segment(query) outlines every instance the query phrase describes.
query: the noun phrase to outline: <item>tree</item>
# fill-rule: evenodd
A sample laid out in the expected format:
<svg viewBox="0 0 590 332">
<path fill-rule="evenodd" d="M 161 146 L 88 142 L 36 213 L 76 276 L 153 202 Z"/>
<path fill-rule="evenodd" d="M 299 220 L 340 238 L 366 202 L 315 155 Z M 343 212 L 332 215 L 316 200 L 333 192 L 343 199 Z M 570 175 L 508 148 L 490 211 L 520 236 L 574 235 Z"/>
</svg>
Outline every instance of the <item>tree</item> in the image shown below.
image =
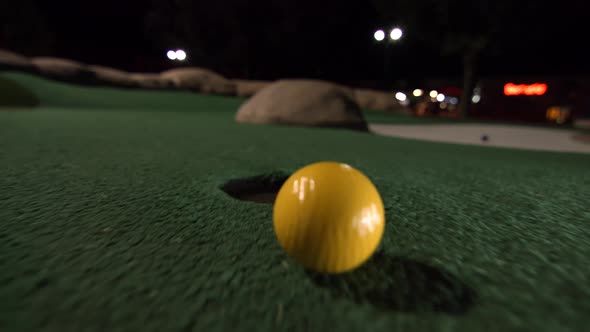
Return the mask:
<svg viewBox="0 0 590 332">
<path fill-rule="evenodd" d="M 439 50 L 441 56 L 456 56 L 461 58 L 462 66 L 462 93 L 459 106 L 459 111 L 462 116 L 466 116 L 478 78 L 478 62 L 484 52 L 498 54 L 514 43 L 515 39 L 521 39 L 523 35 L 514 34 L 514 31 L 523 31 L 526 22 L 533 22 L 526 17 L 534 14 L 542 2 L 538 1 L 480 0 L 476 1 L 468 0 L 431 0 L 395 2 L 386 0 L 372 0 L 384 20 L 399 22 L 413 32 L 412 37 Z M 529 42 L 539 36 L 526 36 Z"/>
</svg>

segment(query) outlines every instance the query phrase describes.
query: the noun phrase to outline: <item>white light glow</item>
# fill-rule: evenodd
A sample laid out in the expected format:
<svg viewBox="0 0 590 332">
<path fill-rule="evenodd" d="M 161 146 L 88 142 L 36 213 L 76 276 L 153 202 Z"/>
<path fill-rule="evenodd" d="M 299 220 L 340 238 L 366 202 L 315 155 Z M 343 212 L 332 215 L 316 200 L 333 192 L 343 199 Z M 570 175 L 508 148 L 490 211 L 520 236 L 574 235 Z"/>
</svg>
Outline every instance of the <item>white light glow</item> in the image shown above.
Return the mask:
<svg viewBox="0 0 590 332">
<path fill-rule="evenodd" d="M 185 51 L 181 50 L 177 50 L 175 53 L 177 60 L 182 61 L 184 61 L 185 60 L 187 56 Z"/>
<path fill-rule="evenodd" d="M 305 186 L 306 184 L 309 179 L 306 177 L 301 177 L 301 180 L 299 190 L 299 201 L 302 203 L 305 197 L 305 191 L 306 193 Z"/>
<path fill-rule="evenodd" d="M 415 89 L 414 91 L 413 89 L 413 96 L 418 97 L 422 96 L 423 94 L 423 90 L 419 89 Z"/>
<path fill-rule="evenodd" d="M 475 103 L 479 103 L 481 99 L 481 96 L 479 95 L 476 95 L 472 96 L 472 102 Z"/>
<path fill-rule="evenodd" d="M 406 94 L 405 94 L 402 92 L 398 92 L 395 94 L 395 98 L 399 101 L 405 101 L 407 98 Z"/>
<path fill-rule="evenodd" d="M 395 28 L 391 31 L 390 36 L 390 38 L 395 41 L 400 39 L 402 37 L 403 33 L 401 29 L 399 28 Z"/>
<path fill-rule="evenodd" d="M 377 210 L 377 206 L 373 203 L 370 208 L 363 208 L 360 216 L 356 215 L 352 220 L 352 224 L 360 236 L 364 236 L 377 230 L 378 225 L 382 223 L 382 219 Z"/>
<path fill-rule="evenodd" d="M 445 100 L 445 95 L 443 94 L 438 94 L 436 97 L 437 101 L 442 102 Z"/>
<path fill-rule="evenodd" d="M 169 50 L 167 53 L 167 57 L 171 60 L 176 60 L 177 56 L 175 51 Z"/>
<path fill-rule="evenodd" d="M 433 91 L 430 91 L 429 96 L 432 98 L 436 98 L 438 94 L 439 93 L 435 90 L 431 90 Z"/>
<path fill-rule="evenodd" d="M 375 40 L 380 41 L 384 40 L 385 38 L 385 32 L 383 30 L 379 30 L 375 32 L 374 36 Z"/>
</svg>

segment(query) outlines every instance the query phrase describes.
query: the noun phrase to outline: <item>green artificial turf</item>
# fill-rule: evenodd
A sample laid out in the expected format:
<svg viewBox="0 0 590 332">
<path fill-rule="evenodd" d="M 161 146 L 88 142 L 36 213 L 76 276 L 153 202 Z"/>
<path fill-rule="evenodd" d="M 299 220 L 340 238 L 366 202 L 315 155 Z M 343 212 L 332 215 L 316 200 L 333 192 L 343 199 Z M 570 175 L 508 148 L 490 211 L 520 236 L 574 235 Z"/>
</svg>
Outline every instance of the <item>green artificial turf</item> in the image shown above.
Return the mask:
<svg viewBox="0 0 590 332">
<path fill-rule="evenodd" d="M 6 78 L 0 76 L 0 107 L 12 107 L 21 108 L 34 107 L 38 105 L 39 101 L 36 95 L 17 81 Z"/>
<path fill-rule="evenodd" d="M 102 89 L 84 89 L 31 83 L 44 105 L 32 112 L 0 112 L 0 331 L 364 331 L 581 331 L 590 324 L 590 210 L 590 155 L 540 152 L 413 141 L 340 130 L 247 125 L 233 122 L 237 99 L 215 99 L 219 109 L 187 93 L 169 101 L 170 93 L 119 92 Z M 381 192 L 386 210 L 387 225 L 381 247 L 375 258 L 355 272 L 336 278 L 309 274 L 284 255 L 273 235 L 271 205 L 235 200 L 218 188 L 230 180 L 265 175 L 280 178 L 305 165 L 322 159 L 350 163 L 369 176 Z M 63 106 L 58 95 L 49 96 L 45 88 L 70 99 L 72 91 L 86 96 L 77 101 L 109 99 L 110 110 Z M 146 99 L 177 105 L 144 112 L 129 109 L 131 102 Z M 177 99 L 186 100 L 188 112 Z"/>
<path fill-rule="evenodd" d="M 40 104 L 44 106 L 95 109 L 128 109 L 151 110 L 190 110 L 195 109 L 220 110 L 235 109 L 245 100 L 240 98 L 229 98 L 218 96 L 172 91 L 160 91 L 156 92 L 148 90 L 130 90 L 109 88 L 77 86 L 45 79 L 33 75 L 16 72 L 0 72 L 0 79 L 14 85 L 18 84 L 23 89 L 36 96 Z"/>
</svg>

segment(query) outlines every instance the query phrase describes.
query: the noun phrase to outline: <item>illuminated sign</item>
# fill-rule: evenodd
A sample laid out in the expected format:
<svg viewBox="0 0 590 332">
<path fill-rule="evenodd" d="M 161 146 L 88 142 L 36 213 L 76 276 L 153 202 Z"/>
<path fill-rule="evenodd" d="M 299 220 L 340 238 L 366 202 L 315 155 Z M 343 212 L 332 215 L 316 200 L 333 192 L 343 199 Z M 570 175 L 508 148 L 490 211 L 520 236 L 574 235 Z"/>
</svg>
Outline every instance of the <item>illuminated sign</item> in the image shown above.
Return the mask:
<svg viewBox="0 0 590 332">
<path fill-rule="evenodd" d="M 518 84 L 518 85 L 511 83 L 507 83 L 504 87 L 504 94 L 507 96 L 516 96 L 520 95 L 533 96 L 537 96 L 544 95 L 548 89 L 547 84 L 541 83 L 536 83 L 528 85 L 524 84 Z"/>
</svg>

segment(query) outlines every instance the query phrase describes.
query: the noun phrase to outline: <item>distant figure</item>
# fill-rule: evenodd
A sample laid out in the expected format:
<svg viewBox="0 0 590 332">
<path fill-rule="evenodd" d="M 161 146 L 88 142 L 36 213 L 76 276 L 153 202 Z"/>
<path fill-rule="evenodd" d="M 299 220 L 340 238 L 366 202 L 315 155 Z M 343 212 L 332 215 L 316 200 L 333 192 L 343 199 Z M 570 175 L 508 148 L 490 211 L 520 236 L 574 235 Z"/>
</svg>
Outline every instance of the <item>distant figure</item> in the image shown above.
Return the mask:
<svg viewBox="0 0 590 332">
<path fill-rule="evenodd" d="M 481 141 L 484 142 L 488 142 L 489 138 L 490 137 L 486 134 L 485 134 L 481 136 Z"/>
</svg>

